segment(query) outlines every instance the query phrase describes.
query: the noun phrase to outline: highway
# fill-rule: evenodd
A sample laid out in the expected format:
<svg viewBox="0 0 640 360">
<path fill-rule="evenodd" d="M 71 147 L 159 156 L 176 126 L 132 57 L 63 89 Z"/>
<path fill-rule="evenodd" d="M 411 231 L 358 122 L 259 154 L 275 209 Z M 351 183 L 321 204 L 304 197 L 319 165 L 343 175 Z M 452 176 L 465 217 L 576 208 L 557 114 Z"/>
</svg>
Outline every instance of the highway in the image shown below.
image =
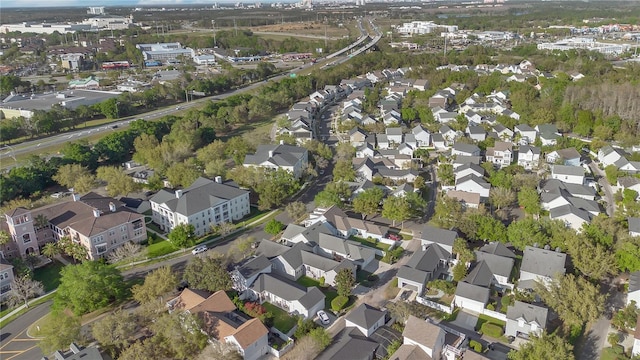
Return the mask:
<svg viewBox="0 0 640 360">
<path fill-rule="evenodd" d="M 227 93 L 206 97 L 175 106 L 166 107 L 137 115 L 123 118 L 118 121 L 97 127 L 67 132 L 40 139 L 27 141 L 12 146 L 6 145 L 0 148 L 0 164 L 3 169 L 18 165 L 17 161 L 12 164 L 10 160 L 24 154 L 31 153 L 39 155 L 46 155 L 48 148 L 72 141 L 76 141 L 99 134 L 103 134 L 127 128 L 130 122 L 138 119 L 149 120 L 155 120 L 168 115 L 178 115 L 203 102 L 211 100 L 222 99 L 238 94 L 253 90 L 266 83 L 261 81 Z M 363 35 L 353 43 L 339 51 L 326 57 L 328 58 L 336 58 L 332 65 L 344 63 L 352 57 L 365 51 L 375 44 L 381 37 L 379 33 L 374 39 L 348 56 L 338 57 L 339 54 L 343 54 L 355 48 L 369 37 L 362 24 L 358 24 Z M 290 76 L 291 73 L 306 73 L 306 70 L 315 64 L 308 63 L 300 67 L 268 79 L 271 81 L 277 81 Z M 369 20 L 374 29 L 373 23 Z"/>
</svg>

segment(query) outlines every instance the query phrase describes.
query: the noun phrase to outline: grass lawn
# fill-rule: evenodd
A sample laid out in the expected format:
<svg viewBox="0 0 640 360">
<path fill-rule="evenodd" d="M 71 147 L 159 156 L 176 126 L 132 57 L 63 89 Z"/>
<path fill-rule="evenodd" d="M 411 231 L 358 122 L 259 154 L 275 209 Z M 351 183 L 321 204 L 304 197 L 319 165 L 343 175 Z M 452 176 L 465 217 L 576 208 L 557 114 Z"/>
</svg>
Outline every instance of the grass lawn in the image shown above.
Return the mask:
<svg viewBox="0 0 640 360">
<path fill-rule="evenodd" d="M 147 249 L 147 253 L 148 257 L 152 258 L 157 257 L 171 253 L 177 250 L 168 240 L 162 240 L 148 246 Z"/>
<path fill-rule="evenodd" d="M 627 360 L 628 358 L 627 356 L 621 355 L 616 354 L 613 348 L 611 347 L 607 347 L 603 349 L 603 350 L 600 357 L 600 360 Z"/>
<path fill-rule="evenodd" d="M 312 278 L 306 276 L 302 276 L 296 281 L 301 285 L 307 287 L 311 287 L 315 286 L 319 288 L 320 288 L 320 282 Z"/>
<path fill-rule="evenodd" d="M 272 304 L 265 302 L 263 305 L 267 311 L 273 314 L 274 327 L 280 331 L 286 334 L 295 326 L 297 322 L 296 318 L 289 315 L 288 313 Z"/>
<path fill-rule="evenodd" d="M 390 248 L 390 245 L 380 242 L 376 243 L 375 241 L 370 241 L 370 240 L 354 236 L 349 237 L 350 240 L 356 241 L 366 246 L 376 248 L 381 250 L 386 251 Z"/>
<path fill-rule="evenodd" d="M 54 260 L 53 262 L 43 267 L 34 270 L 34 280 L 42 282 L 45 292 L 48 292 L 58 287 L 60 282 L 60 271 L 65 266 L 61 263 Z"/>
<path fill-rule="evenodd" d="M 323 291 L 323 292 L 325 296 L 325 309 L 331 309 L 331 301 L 337 297 L 338 295 L 337 291 L 335 290 L 326 290 L 328 291 Z"/>
<path fill-rule="evenodd" d="M 152 230 L 157 233 L 162 234 L 164 233 L 157 225 L 151 222 L 147 223 L 146 222 L 146 227 Z"/>
<path fill-rule="evenodd" d="M 481 329 L 482 324 L 487 323 L 491 323 L 500 326 L 504 328 L 506 326 L 506 322 L 488 316 L 483 314 L 478 315 L 478 320 L 475 329 L 477 330 Z"/>
</svg>

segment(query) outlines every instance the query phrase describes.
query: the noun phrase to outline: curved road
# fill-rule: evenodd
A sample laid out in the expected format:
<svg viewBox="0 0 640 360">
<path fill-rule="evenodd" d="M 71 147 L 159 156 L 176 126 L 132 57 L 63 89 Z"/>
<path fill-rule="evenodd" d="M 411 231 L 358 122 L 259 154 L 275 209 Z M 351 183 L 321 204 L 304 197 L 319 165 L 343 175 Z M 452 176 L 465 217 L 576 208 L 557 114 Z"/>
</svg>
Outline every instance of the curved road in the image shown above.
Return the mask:
<svg viewBox="0 0 640 360">
<path fill-rule="evenodd" d="M 265 81 L 254 83 L 245 87 L 229 92 L 223 94 L 206 97 L 175 106 L 168 107 L 133 116 L 125 117 L 118 121 L 101 126 L 92 128 L 72 131 L 40 139 L 23 142 L 14 146 L 6 146 L 0 147 L 0 161 L 10 159 L 22 154 L 36 152 L 41 149 L 40 154 L 46 153 L 47 147 L 50 147 L 71 141 L 75 141 L 98 134 L 104 134 L 119 129 L 128 127 L 130 122 L 138 119 L 151 120 L 155 120 L 165 116 L 181 113 L 196 105 L 209 100 L 222 99 L 241 93 L 253 90 L 263 85 Z M 340 64 L 374 45 L 380 38 L 379 32 L 376 37 L 364 47 L 356 51 L 350 56 L 346 56 L 338 60 L 334 61 L 334 64 Z M 314 65 L 310 62 L 298 68 L 276 76 L 269 79 L 269 81 L 277 81 L 290 76 L 289 73 L 299 73 Z M 351 45 L 343 49 L 344 50 L 350 49 Z"/>
</svg>

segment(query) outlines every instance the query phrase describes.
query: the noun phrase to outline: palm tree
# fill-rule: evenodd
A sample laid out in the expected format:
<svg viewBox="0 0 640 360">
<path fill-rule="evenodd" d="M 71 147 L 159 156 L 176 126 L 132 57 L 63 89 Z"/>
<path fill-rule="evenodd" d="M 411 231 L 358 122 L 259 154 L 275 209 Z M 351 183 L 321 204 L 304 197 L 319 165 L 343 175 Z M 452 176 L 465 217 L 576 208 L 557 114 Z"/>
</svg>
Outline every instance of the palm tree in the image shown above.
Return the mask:
<svg viewBox="0 0 640 360">
<path fill-rule="evenodd" d="M 47 217 L 43 214 L 38 214 L 34 219 L 34 223 L 37 229 L 41 229 L 47 226 L 48 226 L 49 222 Z"/>
<path fill-rule="evenodd" d="M 52 242 L 49 242 L 44 245 L 41 251 L 41 254 L 51 259 L 60 254 L 61 250 L 57 244 Z"/>
</svg>

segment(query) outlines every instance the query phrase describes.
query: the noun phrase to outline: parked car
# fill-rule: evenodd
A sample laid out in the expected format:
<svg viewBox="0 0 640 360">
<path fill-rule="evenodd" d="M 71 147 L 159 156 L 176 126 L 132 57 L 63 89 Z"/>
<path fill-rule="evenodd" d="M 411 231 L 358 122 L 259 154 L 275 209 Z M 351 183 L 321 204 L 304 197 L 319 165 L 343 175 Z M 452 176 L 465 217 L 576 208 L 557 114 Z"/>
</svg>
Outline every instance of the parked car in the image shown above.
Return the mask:
<svg viewBox="0 0 640 360">
<path fill-rule="evenodd" d="M 206 252 L 208 249 L 209 248 L 205 245 L 200 245 L 192 250 L 192 254 L 195 255 L 200 254 L 198 253 Z"/>
<path fill-rule="evenodd" d="M 317 315 L 323 325 L 328 325 L 330 322 L 330 320 L 327 313 L 323 310 L 319 310 L 317 313 Z"/>
<path fill-rule="evenodd" d="M 394 241 L 398 241 L 402 240 L 401 236 L 397 234 L 389 234 L 388 238 Z"/>
</svg>

